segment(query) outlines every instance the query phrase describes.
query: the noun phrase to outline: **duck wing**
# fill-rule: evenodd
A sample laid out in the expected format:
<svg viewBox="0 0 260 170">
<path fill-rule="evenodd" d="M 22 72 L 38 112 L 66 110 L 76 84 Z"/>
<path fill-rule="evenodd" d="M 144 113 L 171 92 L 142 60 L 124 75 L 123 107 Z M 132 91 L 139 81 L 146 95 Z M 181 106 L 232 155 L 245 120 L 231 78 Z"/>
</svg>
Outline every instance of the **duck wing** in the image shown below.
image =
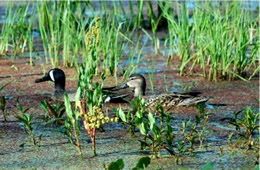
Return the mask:
<svg viewBox="0 0 260 170">
<path fill-rule="evenodd" d="M 108 97 L 105 100 L 106 104 L 107 102 L 114 103 L 125 103 L 127 102 L 126 97 L 129 95 L 121 92 L 123 91 L 119 91 L 122 89 L 118 88 L 118 86 L 114 86 L 112 87 L 103 87 L 102 89 L 103 93 Z"/>
<path fill-rule="evenodd" d="M 189 106 L 194 105 L 208 101 L 208 98 L 197 96 L 199 94 L 195 93 L 194 94 L 190 93 L 171 93 L 169 94 L 162 94 L 158 95 L 148 96 L 145 97 L 147 106 L 156 106 L 157 103 L 162 103 L 160 104 L 164 107 L 171 106 Z"/>
<path fill-rule="evenodd" d="M 129 94 L 122 94 L 110 93 L 105 100 L 105 103 L 109 102 L 112 103 L 127 103 L 128 102 L 126 98 L 128 95 Z"/>
</svg>

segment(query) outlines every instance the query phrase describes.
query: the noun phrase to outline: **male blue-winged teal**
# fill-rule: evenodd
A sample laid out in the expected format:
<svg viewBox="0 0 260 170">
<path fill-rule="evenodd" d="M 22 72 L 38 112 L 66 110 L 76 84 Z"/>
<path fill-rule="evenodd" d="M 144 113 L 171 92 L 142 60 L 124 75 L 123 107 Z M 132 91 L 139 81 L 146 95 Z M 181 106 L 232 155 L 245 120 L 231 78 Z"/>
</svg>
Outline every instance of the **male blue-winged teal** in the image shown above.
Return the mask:
<svg viewBox="0 0 260 170">
<path fill-rule="evenodd" d="M 144 77 L 142 75 L 138 74 L 133 74 L 135 75 L 130 76 L 128 80 L 124 83 L 119 86 L 121 88 L 128 88 L 126 87 L 134 88 L 134 97 L 142 96 L 145 99 L 147 108 L 148 107 L 153 107 L 157 105 L 157 103 L 159 103 L 164 107 L 183 106 L 189 106 L 204 103 L 209 100 L 208 99 L 208 98 L 200 96 L 197 95 L 201 93 L 196 92 L 184 93 L 166 93 L 155 95 L 145 96 L 146 85 L 146 81 Z"/>
<path fill-rule="evenodd" d="M 35 83 L 38 83 L 46 81 L 50 81 L 54 82 L 54 89 L 53 96 L 55 100 L 63 100 L 64 96 L 66 80 L 66 77 L 64 71 L 58 68 L 55 68 L 50 70 L 46 73 L 44 77 L 35 80 Z M 112 92 L 114 88 L 115 90 L 115 86 L 114 87 L 104 88 L 101 90 L 108 95 L 107 96 L 106 102 L 112 102 L 121 101 L 123 97 L 124 97 L 128 96 L 124 94 L 123 95 L 117 94 L 110 92 L 110 89 Z M 71 101 L 75 101 L 75 97 L 76 93 L 74 92 L 67 92 L 69 97 Z"/>
</svg>

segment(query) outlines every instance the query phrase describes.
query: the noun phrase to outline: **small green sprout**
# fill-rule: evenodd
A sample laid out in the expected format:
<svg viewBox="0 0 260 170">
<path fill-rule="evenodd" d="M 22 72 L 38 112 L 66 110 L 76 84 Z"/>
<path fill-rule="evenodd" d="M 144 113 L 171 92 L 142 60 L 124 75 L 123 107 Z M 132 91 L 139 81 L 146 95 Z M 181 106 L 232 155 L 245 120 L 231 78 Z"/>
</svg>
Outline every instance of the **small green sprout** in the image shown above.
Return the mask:
<svg viewBox="0 0 260 170">
<path fill-rule="evenodd" d="M 24 109 L 20 103 L 17 107 L 17 108 L 20 113 L 20 115 L 17 115 L 16 118 L 23 123 L 28 132 L 30 139 L 33 145 L 37 145 L 40 144 L 41 138 L 42 140 L 42 136 L 41 134 L 38 138 L 38 141 L 36 141 L 34 130 L 33 125 L 32 127 L 33 114 L 29 114 L 27 113 L 30 108 L 28 108 Z"/>
</svg>

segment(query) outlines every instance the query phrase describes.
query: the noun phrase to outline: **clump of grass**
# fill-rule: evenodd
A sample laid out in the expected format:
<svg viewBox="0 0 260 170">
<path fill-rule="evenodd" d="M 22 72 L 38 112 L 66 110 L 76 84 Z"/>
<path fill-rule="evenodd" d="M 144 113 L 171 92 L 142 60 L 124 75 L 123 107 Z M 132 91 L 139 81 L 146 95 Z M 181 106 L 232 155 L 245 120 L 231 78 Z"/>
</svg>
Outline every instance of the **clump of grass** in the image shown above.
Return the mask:
<svg viewBox="0 0 260 170">
<path fill-rule="evenodd" d="M 45 1 L 40 2 L 42 3 L 37 5 L 37 10 L 39 23 L 39 27 L 41 35 L 41 37 L 43 41 L 43 45 L 45 54 L 46 62 L 48 62 L 48 56 L 49 56 L 52 66 L 55 67 L 59 64 L 59 59 L 58 57 L 61 46 L 61 36 L 62 32 L 61 31 L 61 22 L 60 20 L 63 13 L 63 9 L 60 4 L 60 6 L 57 5 L 60 3 L 52 2 L 50 4 L 46 1 Z"/>
<path fill-rule="evenodd" d="M 10 50 L 10 46 L 13 51 L 12 54 L 12 60 L 16 60 L 15 59 L 18 53 L 23 53 L 28 43 L 28 36 L 31 32 L 31 26 L 32 22 L 28 22 L 26 19 L 28 15 L 28 11 L 30 3 L 24 6 L 18 8 L 14 8 L 13 9 L 14 5 L 13 3 L 9 3 L 9 5 L 6 11 L 7 15 L 7 19 L 6 19 L 1 32 L 0 50 L 0 54 L 2 55 Z"/>
<path fill-rule="evenodd" d="M 175 46 L 176 44 L 177 48 L 180 60 L 182 61 L 181 65 L 179 69 L 180 74 L 182 75 L 184 71 L 186 65 L 191 59 L 190 55 L 191 53 L 190 46 L 191 48 L 191 38 L 192 34 L 191 25 L 188 20 L 189 19 L 187 7 L 182 2 L 182 9 L 181 13 L 179 10 L 180 16 L 180 18 L 176 21 L 172 12 L 170 9 L 169 4 L 165 3 L 167 4 L 161 5 L 161 7 L 163 11 L 163 16 L 167 19 L 170 38 L 170 48 L 174 48 Z M 175 44 L 173 41 L 177 39 L 178 37 L 178 42 L 179 43 Z"/>
<path fill-rule="evenodd" d="M 168 3 L 168 5 L 161 6 L 163 10 L 163 15 L 167 18 L 168 22 L 169 35 L 171 36 L 169 39 L 170 48 L 177 47 L 178 53 L 181 63 L 179 70 L 181 76 L 186 69 L 191 71 L 196 67 L 202 69 L 203 76 L 209 80 L 216 80 L 219 78 L 229 80 L 236 78 L 239 78 L 245 81 L 246 74 L 252 74 L 251 76 L 255 75 L 259 68 L 256 64 L 257 62 L 257 56 L 253 49 L 259 50 L 257 43 L 259 40 L 259 36 L 255 39 L 254 43 L 250 43 L 249 29 L 256 27 L 254 19 L 250 18 L 249 12 L 241 9 L 239 2 L 235 1 L 229 3 L 225 3 L 225 9 L 214 7 L 209 1 L 200 7 L 196 7 L 192 18 L 194 23 L 189 22 L 188 12 L 185 6 L 185 3 L 182 4 L 182 9 L 178 21 L 175 20 Z M 177 43 L 173 42 L 177 39 Z"/>
</svg>

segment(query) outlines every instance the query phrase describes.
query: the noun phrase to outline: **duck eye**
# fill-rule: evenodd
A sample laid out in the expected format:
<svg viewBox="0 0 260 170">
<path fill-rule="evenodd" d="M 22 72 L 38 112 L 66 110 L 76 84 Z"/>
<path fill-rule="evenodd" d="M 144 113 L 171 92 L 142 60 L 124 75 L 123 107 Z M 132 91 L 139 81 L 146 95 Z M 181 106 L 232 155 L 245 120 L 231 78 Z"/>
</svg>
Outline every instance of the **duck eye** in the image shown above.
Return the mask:
<svg viewBox="0 0 260 170">
<path fill-rule="evenodd" d="M 136 78 L 134 77 L 130 77 L 130 80 L 134 80 Z"/>
</svg>

